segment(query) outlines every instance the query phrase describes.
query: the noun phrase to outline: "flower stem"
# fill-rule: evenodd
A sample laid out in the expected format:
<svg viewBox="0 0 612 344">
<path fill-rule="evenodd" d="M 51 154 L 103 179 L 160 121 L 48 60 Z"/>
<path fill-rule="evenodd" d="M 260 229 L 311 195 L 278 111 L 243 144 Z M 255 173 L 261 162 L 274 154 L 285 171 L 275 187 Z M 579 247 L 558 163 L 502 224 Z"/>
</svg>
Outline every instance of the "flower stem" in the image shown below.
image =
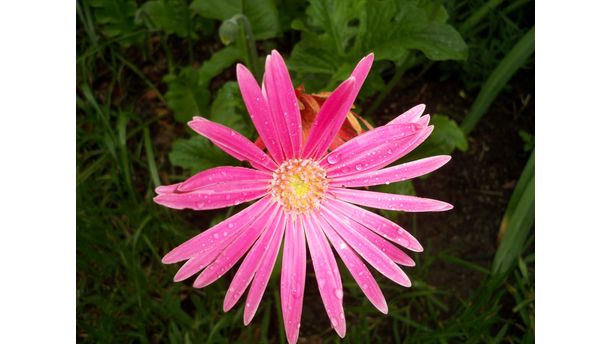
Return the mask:
<svg viewBox="0 0 612 344">
<path fill-rule="evenodd" d="M 257 60 L 258 57 L 256 47 L 255 40 L 250 22 L 246 16 L 242 14 L 238 14 L 231 18 L 237 22 L 242 23 L 242 29 L 246 37 L 245 38 L 247 61 L 247 66 L 254 74 L 259 80 L 260 75 Z"/>
</svg>

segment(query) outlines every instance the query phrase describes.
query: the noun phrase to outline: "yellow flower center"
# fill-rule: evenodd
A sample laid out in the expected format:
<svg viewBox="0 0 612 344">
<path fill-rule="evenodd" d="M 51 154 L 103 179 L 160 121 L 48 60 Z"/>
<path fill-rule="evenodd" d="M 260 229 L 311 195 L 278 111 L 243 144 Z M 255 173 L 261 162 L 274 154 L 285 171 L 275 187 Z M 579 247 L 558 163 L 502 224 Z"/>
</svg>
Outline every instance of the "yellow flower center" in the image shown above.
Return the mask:
<svg viewBox="0 0 612 344">
<path fill-rule="evenodd" d="M 288 213 L 294 214 L 303 213 L 318 208 L 325 195 L 328 186 L 328 182 L 326 178 L 326 172 L 317 162 L 310 159 L 292 159 L 286 161 L 274 172 L 270 190 L 272 196 L 284 209 Z"/>
</svg>

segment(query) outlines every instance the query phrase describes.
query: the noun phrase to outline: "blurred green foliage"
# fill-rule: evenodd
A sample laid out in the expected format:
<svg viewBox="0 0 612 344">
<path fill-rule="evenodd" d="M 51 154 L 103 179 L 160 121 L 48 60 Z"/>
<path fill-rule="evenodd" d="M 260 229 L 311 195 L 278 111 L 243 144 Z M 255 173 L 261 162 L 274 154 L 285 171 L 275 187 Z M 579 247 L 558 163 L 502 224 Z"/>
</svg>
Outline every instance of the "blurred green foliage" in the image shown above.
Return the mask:
<svg viewBox="0 0 612 344">
<path fill-rule="evenodd" d="M 286 52 L 294 81 L 305 84 L 308 92 L 329 91 L 348 75 L 356 62 L 372 50 L 377 60 L 359 98 L 358 110 L 368 96 L 384 99 L 407 71 L 443 61 L 439 69 L 456 70 L 468 89 L 479 87 L 516 42 L 529 28 L 522 10 L 529 1 L 516 1 L 505 4 L 495 1 L 356 0 L 352 1 L 311 0 L 307 1 L 269 0 L 150 0 L 78 0 L 77 7 L 77 340 L 85 342 L 159 342 L 182 343 L 280 342 L 284 340 L 276 283 L 271 282 L 252 326 L 242 326 L 241 307 L 226 314 L 221 311 L 227 277 L 202 290 L 172 281 L 172 268 L 161 266 L 160 255 L 235 210 L 194 213 L 171 211 L 152 203 L 154 186 L 176 181 L 208 167 L 239 164 L 207 141 L 185 129 L 185 123 L 196 114 L 224 124 L 255 140 L 255 135 L 232 74 L 237 61 L 262 70 L 264 54 L 276 47 Z M 412 272 L 413 287 L 409 291 L 379 279 L 389 305 L 389 316 L 381 316 L 366 300 L 343 267 L 348 329 L 345 342 L 381 343 L 532 342 L 534 333 L 534 256 L 529 251 L 534 236 L 518 217 L 514 217 L 520 236 L 504 240 L 503 269 L 495 268 L 496 275 L 487 267 L 459 259 L 450 251 L 416 256 L 417 266 Z M 482 284 L 466 298 L 425 283 L 431 266 L 439 261 L 482 274 Z M 450 154 L 454 149 L 467 150 L 467 138 L 451 117 L 434 115 L 431 121 L 437 127 L 430 139 L 414 154 Z M 240 14 L 246 21 L 236 21 L 235 39 L 219 41 L 218 27 Z M 381 191 L 414 194 L 413 184 L 409 182 L 380 186 Z M 522 207 L 525 192 L 517 191 L 516 214 L 530 215 Z M 329 330 L 320 330 L 323 342 L 339 341 Z M 404 221 L 409 216 L 389 211 L 384 215 Z M 411 215 L 412 231 L 419 231 L 417 216 Z M 512 23 L 509 13 L 519 13 L 519 21 Z M 501 312 L 507 303 L 513 304 L 510 313 Z M 484 6 L 490 6 L 478 16 L 471 15 Z M 256 43 L 255 57 L 249 47 Z"/>
</svg>

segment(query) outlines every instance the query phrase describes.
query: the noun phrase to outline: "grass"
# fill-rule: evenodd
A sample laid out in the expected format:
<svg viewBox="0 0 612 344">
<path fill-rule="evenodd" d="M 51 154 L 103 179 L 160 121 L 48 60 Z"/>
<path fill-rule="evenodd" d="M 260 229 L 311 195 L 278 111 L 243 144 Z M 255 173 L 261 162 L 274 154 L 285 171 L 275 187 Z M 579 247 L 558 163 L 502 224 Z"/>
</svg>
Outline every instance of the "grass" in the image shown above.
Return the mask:
<svg viewBox="0 0 612 344">
<path fill-rule="evenodd" d="M 128 89 L 153 90 L 163 103 L 162 86 L 148 79 L 138 67 L 143 61 L 135 59 L 117 44 L 118 39 L 106 40 L 99 32 L 89 16 L 92 9 L 79 3 L 78 11 L 80 30 L 77 63 L 78 79 L 77 106 L 77 339 L 82 342 L 255 343 L 284 342 L 278 291 L 278 278 L 273 277 L 251 326 L 242 326 L 242 305 L 227 313 L 222 312 L 223 298 L 232 274 L 204 289 L 192 289 L 188 283 L 172 283 L 175 267 L 161 265 L 161 256 L 178 244 L 199 232 L 211 218 L 188 221 L 184 212 L 170 211 L 152 203 L 153 189 L 162 182 L 184 178 L 183 172 L 174 169 L 167 161 L 168 146 L 157 142 L 162 118 L 137 107 L 139 93 L 131 92 L 117 100 L 116 94 Z M 520 259 L 507 274 L 493 276 L 486 267 L 462 260 L 449 252 L 417 254 L 417 267 L 410 271 L 414 286 L 408 290 L 378 277 L 389 305 L 389 316 L 382 315 L 366 300 L 346 270 L 342 267 L 348 329 L 345 342 L 376 343 L 466 343 L 532 342 L 534 337 L 534 257 L 532 253 L 533 237 L 521 250 Z M 426 283 L 431 267 L 439 260 L 483 276 L 480 286 L 465 298 L 449 289 L 441 289 Z M 340 341 L 323 319 L 310 328 L 311 340 L 334 344 Z M 315 293 L 305 302 L 320 303 Z M 212 215 L 226 215 L 223 210 Z M 314 272 L 309 268 L 309 282 Z"/>
</svg>

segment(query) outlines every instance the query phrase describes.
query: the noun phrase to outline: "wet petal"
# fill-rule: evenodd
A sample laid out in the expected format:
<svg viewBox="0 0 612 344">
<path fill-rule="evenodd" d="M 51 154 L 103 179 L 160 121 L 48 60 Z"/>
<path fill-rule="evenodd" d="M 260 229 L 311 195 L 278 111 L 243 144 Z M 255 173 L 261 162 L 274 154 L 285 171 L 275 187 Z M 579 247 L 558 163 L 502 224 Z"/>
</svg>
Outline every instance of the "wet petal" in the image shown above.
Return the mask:
<svg viewBox="0 0 612 344">
<path fill-rule="evenodd" d="M 388 308 L 383 294 L 374 278 L 364 263 L 353 250 L 334 230 L 330 228 L 326 220 L 313 217 L 314 221 L 319 224 L 324 231 L 327 237 L 351 274 L 363 292 L 373 305 L 383 313 L 387 315 Z"/>
<path fill-rule="evenodd" d="M 285 230 L 286 222 L 286 217 L 282 214 L 280 215 L 275 233 L 269 244 L 269 248 L 265 250 L 261 259 L 261 264 L 257 270 L 250 290 L 248 294 L 245 307 L 243 320 L 245 325 L 249 324 L 253 318 L 261 300 L 275 264 L 280 247 L 281 241 Z"/>
<path fill-rule="evenodd" d="M 297 100 L 288 70 L 283 59 L 277 51 L 273 50 L 271 55 L 266 60 L 266 65 L 264 78 L 266 91 L 266 95 L 273 121 L 276 128 L 281 146 L 287 159 L 295 158 L 299 157 L 301 150 L 301 135 L 302 131 L 300 113 Z"/>
<path fill-rule="evenodd" d="M 336 136 L 353 103 L 354 99 L 351 99 L 351 95 L 355 86 L 355 78 L 351 77 L 338 86 L 322 106 L 313 123 L 306 143 L 304 149 L 303 156 L 309 158 L 317 159 L 324 154 Z"/>
<path fill-rule="evenodd" d="M 162 263 L 169 264 L 179 262 L 190 258 L 209 249 L 217 243 L 220 239 L 239 231 L 260 215 L 266 213 L 271 204 L 270 198 L 266 197 L 238 213 L 194 237 L 172 250 L 162 258 Z"/>
<path fill-rule="evenodd" d="M 406 123 L 416 123 L 424 111 L 426 106 L 424 104 L 420 104 L 413 107 L 390 121 L 387 125 L 399 124 Z"/>
<path fill-rule="evenodd" d="M 269 182 L 272 178 L 272 173 L 241 167 L 222 166 L 224 167 L 217 167 L 202 171 L 191 177 L 177 186 L 177 191 L 183 192 L 187 192 L 220 183 L 224 184 L 240 181 L 259 181 L 263 183 Z"/>
<path fill-rule="evenodd" d="M 282 312 L 287 339 L 290 344 L 295 344 L 298 339 L 304 292 L 306 269 L 306 247 L 304 234 L 303 221 L 302 217 L 298 215 L 297 217 L 289 219 L 285 235 L 281 277 L 281 296 Z"/>
<path fill-rule="evenodd" d="M 255 127 L 271 156 L 279 163 L 283 161 L 283 155 L 277 132 L 273 123 L 274 122 L 267 99 L 263 95 L 262 91 L 250 71 L 245 66 L 238 64 L 236 69 L 237 79 L 245 105 Z"/>
<path fill-rule="evenodd" d="M 339 214 L 343 214 L 353 219 L 386 239 L 415 252 L 422 252 L 424 247 L 407 231 L 393 222 L 379 215 L 349 203 L 332 199 L 326 199 L 326 206 Z"/>
<path fill-rule="evenodd" d="M 269 182 L 265 181 L 235 181 L 231 182 L 219 183 L 200 188 L 190 192 L 182 193 L 174 193 L 160 194 L 153 199 L 157 203 L 173 209 L 184 209 L 205 210 L 222 208 L 247 202 L 262 197 L 268 193 L 269 186 Z"/>
<path fill-rule="evenodd" d="M 274 222 L 259 238 L 248 253 L 233 278 L 225 297 L 223 307 L 225 313 L 232 308 L 246 290 L 251 282 L 257 270 L 264 260 L 266 255 L 270 249 L 270 245 L 273 237 L 277 237 L 277 233 L 281 225 L 281 221 L 285 221 L 282 212 L 275 218 Z"/>
<path fill-rule="evenodd" d="M 237 262 L 249 249 L 264 231 L 268 230 L 277 216 L 279 209 L 278 205 L 274 205 L 275 208 L 268 213 L 263 215 L 257 219 L 242 233 L 220 253 L 216 260 L 206 267 L 204 271 L 198 276 L 193 285 L 197 288 L 205 287 L 218 279 L 226 273 L 230 268 L 234 266 Z"/>
<path fill-rule="evenodd" d="M 369 207 L 391 210 L 413 212 L 443 211 L 453 209 L 452 205 L 445 202 L 431 199 L 412 196 L 392 194 L 371 191 L 335 188 L 331 188 L 327 190 L 339 199 L 347 202 Z"/>
<path fill-rule="evenodd" d="M 447 163 L 451 158 L 450 156 L 442 155 L 422 159 L 414 161 L 379 170 L 363 173 L 359 173 L 347 176 L 335 178 L 330 181 L 330 186 L 343 187 L 357 187 L 370 186 L 393 183 L 419 177 L 435 170 Z"/>
<path fill-rule="evenodd" d="M 346 330 L 346 325 L 344 313 L 342 305 L 343 293 L 341 279 L 337 265 L 332 251 L 320 227 L 314 225 L 309 213 L 305 218 L 305 229 L 308 246 L 320 294 L 325 308 L 333 327 L 340 337 L 344 337 Z"/>
<path fill-rule="evenodd" d="M 196 132 L 210 140 L 221 149 L 232 156 L 241 161 L 248 161 L 254 168 L 273 171 L 277 168 L 277 164 L 265 153 L 252 142 L 237 132 L 229 128 L 201 117 L 195 117 L 187 124 Z"/>
<path fill-rule="evenodd" d="M 353 229 L 352 223 L 348 220 L 339 218 L 334 212 L 322 206 L 321 209 L 321 215 L 338 234 L 358 253 L 371 265 L 385 276 L 395 282 L 403 286 L 409 287 L 411 284 L 407 275 L 385 254 L 369 241 Z"/>
</svg>

